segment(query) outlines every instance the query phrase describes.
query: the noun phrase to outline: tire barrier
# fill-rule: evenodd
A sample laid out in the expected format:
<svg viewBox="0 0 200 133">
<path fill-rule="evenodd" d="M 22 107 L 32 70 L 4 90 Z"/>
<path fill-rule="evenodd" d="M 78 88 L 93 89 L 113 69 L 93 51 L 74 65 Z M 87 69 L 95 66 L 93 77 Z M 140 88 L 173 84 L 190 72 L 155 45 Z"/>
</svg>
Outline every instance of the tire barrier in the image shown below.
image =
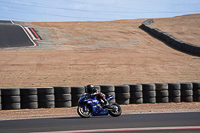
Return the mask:
<svg viewBox="0 0 200 133">
<path fill-rule="evenodd" d="M 200 102 L 200 82 L 195 82 L 191 83 L 193 84 L 193 101 L 196 102 Z"/>
<path fill-rule="evenodd" d="M 55 103 L 54 88 L 52 87 L 44 87 L 40 88 L 37 88 L 38 96 L 38 108 L 55 108 Z"/>
<path fill-rule="evenodd" d="M 101 89 L 100 85 L 95 85 L 94 87 L 98 89 L 100 92 L 101 90 Z"/>
<path fill-rule="evenodd" d="M 140 84 L 136 84 L 132 85 L 129 85 L 130 89 L 130 104 L 142 104 L 143 102 L 142 86 L 141 84 Z"/>
<path fill-rule="evenodd" d="M 85 92 L 85 87 L 83 86 L 79 86 L 81 87 L 71 87 L 71 91 L 72 101 L 72 106 L 77 106 L 78 105 L 78 101 L 82 94 L 83 93 Z"/>
<path fill-rule="evenodd" d="M 115 88 L 114 85 L 99 85 L 101 89 L 101 92 L 105 94 L 105 93 L 114 92 L 115 92 Z"/>
<path fill-rule="evenodd" d="M 1 88 L 0 90 L 0 110 L 2 110 L 2 106 L 1 97 Z"/>
<path fill-rule="evenodd" d="M 186 83 L 180 83 L 181 87 L 181 102 L 193 102 L 193 84 L 188 82 Z"/>
<path fill-rule="evenodd" d="M 183 52 L 189 54 L 197 56 L 200 56 L 200 46 L 199 46 L 185 42 L 184 42 L 169 34 L 160 30 L 161 29 L 154 28 L 149 25 L 154 22 L 152 19 L 150 19 L 145 21 L 144 21 L 140 27 L 142 29 L 151 35 L 158 39 L 162 41 L 169 46 L 175 49 Z"/>
<path fill-rule="evenodd" d="M 114 85 L 99 85 L 100 87 L 101 92 L 105 94 L 106 96 L 109 95 L 113 95 L 113 100 L 112 98 L 110 102 L 116 102 L 116 98 L 115 89 Z"/>
<path fill-rule="evenodd" d="M 159 103 L 168 103 L 169 101 L 168 85 L 167 83 L 155 83 L 156 89 L 156 102 Z"/>
<path fill-rule="evenodd" d="M 119 104 L 124 104 L 126 105 L 131 104 L 154 103 L 164 103 L 173 102 L 177 103 L 182 102 L 200 102 L 200 82 L 187 82 L 183 83 L 159 83 L 137 84 L 115 85 L 95 85 L 95 87 L 99 89 L 103 93 L 107 95 L 114 95 L 114 99 L 110 102 L 116 102 Z M 85 86 L 73 87 L 65 86 L 63 87 L 51 87 L 29 88 L 0 88 L 0 110 L 31 109 L 43 108 L 66 107 L 78 106 L 78 101 L 81 95 L 85 92 Z"/>
<path fill-rule="evenodd" d="M 55 107 L 70 107 L 72 106 L 71 99 L 72 101 L 71 94 L 71 87 L 66 86 L 64 87 L 52 87 L 54 88 L 55 102 Z"/>
<path fill-rule="evenodd" d="M 105 94 L 106 96 L 109 95 L 113 95 L 114 96 L 113 99 L 112 98 L 110 102 L 116 102 L 116 98 L 115 89 L 114 85 L 99 85 L 100 87 L 101 92 Z"/>
<path fill-rule="evenodd" d="M 130 102 L 130 89 L 129 85 L 116 85 L 114 86 L 115 88 L 116 102 L 119 104 L 123 104 L 128 105 Z"/>
<path fill-rule="evenodd" d="M 154 83 L 151 83 L 147 84 L 142 84 L 143 94 L 143 102 L 146 103 L 156 103 L 156 88 Z"/>
<path fill-rule="evenodd" d="M 21 105 L 21 109 L 37 109 L 38 107 L 38 99 L 37 92 L 37 88 L 20 88 L 20 97 Z"/>
<path fill-rule="evenodd" d="M 169 102 L 173 102 L 177 103 L 181 102 L 181 96 L 180 98 L 181 94 L 180 88 L 181 89 L 180 83 L 168 83 L 169 97 Z"/>
<path fill-rule="evenodd" d="M 1 90 L 2 96 L 1 95 L 2 99 L 2 109 L 5 110 L 12 110 L 19 109 L 21 108 L 20 99 L 20 92 L 19 88 L 12 88 L 8 89 L 3 89 Z"/>
</svg>

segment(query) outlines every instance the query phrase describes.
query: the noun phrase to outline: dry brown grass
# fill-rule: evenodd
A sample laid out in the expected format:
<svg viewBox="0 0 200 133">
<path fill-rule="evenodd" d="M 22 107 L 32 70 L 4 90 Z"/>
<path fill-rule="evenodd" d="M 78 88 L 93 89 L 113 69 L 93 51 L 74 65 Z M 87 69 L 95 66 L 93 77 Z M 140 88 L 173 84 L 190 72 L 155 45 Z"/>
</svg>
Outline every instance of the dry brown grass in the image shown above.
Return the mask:
<svg viewBox="0 0 200 133">
<path fill-rule="evenodd" d="M 138 28 L 144 20 L 124 20 L 105 22 L 70 22 L 54 23 L 50 22 L 38 23 L 24 23 L 24 25 L 28 25 L 35 28 L 43 39 L 42 41 L 38 41 L 40 46 L 36 48 L 25 48 L 1 50 L 0 55 L 0 84 L 0 88 L 21 87 L 56 86 L 81 86 L 89 84 L 129 84 L 155 82 L 186 82 L 199 81 L 200 75 L 200 58 L 177 51 L 167 46 L 162 42 L 154 38 L 139 28 Z M 187 38 L 192 38 L 191 44 L 192 43 L 199 45 L 200 40 L 199 35 L 200 14 L 196 15 L 190 15 L 172 18 L 159 19 L 155 19 L 155 23 L 152 25 L 170 33 L 171 33 L 181 39 L 186 39 L 185 41 L 191 41 Z M 181 22 L 181 26 L 177 24 Z M 183 38 L 179 35 L 185 36 Z"/>
</svg>

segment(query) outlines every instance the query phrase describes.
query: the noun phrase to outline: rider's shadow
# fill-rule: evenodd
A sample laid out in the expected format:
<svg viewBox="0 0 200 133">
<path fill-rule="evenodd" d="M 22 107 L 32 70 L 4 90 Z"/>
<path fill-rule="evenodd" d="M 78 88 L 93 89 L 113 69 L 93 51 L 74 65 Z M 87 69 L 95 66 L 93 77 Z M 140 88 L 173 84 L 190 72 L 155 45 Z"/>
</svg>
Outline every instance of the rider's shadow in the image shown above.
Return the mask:
<svg viewBox="0 0 200 133">
<path fill-rule="evenodd" d="M 102 115 L 100 116 L 96 116 L 87 118 L 83 118 L 79 116 L 69 117 L 63 117 L 53 118 L 56 119 L 80 119 L 84 120 L 89 119 L 98 118 L 98 119 L 102 118 L 106 119 L 104 118 L 112 118 L 112 117 L 107 115 L 103 116 Z"/>
<path fill-rule="evenodd" d="M 73 116 L 75 117 L 59 117 L 54 119 L 82 119 L 82 118 L 78 116 Z"/>
</svg>

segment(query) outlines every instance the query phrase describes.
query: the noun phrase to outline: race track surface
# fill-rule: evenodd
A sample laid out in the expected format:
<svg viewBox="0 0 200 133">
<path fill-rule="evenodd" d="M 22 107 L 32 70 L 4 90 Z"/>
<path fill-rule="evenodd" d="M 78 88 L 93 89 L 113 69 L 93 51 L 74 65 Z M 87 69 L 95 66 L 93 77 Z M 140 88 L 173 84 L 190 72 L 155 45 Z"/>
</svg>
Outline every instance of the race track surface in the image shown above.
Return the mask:
<svg viewBox="0 0 200 133">
<path fill-rule="evenodd" d="M 31 39 L 23 28 L 22 26 L 13 24 L 5 23 L 1 23 L 0 26 L 0 48 L 17 47 L 31 46 L 35 46 L 36 45 Z"/>
<path fill-rule="evenodd" d="M 12 133 L 21 132 L 19 133 L 26 132 L 49 132 L 68 131 L 81 130 L 112 129 L 120 129 L 129 128 L 133 129 L 144 128 L 148 128 L 149 130 L 144 132 L 155 132 L 155 129 L 162 127 L 166 128 L 170 128 L 169 129 L 163 130 L 156 130 L 156 132 L 166 132 L 171 128 L 176 128 L 172 130 L 174 131 L 172 132 L 199 132 L 200 130 L 200 112 L 190 112 L 186 113 L 162 113 L 142 114 L 138 114 L 124 115 L 115 118 L 110 116 L 103 116 L 87 118 L 73 117 L 51 118 L 38 119 L 16 120 L 12 120 L 0 121 L 0 132 Z M 180 127 L 183 128 L 188 128 L 189 126 L 189 129 L 179 129 Z M 134 130 L 130 131 L 134 133 Z M 123 132 L 128 132 L 126 131 L 120 131 Z"/>
</svg>

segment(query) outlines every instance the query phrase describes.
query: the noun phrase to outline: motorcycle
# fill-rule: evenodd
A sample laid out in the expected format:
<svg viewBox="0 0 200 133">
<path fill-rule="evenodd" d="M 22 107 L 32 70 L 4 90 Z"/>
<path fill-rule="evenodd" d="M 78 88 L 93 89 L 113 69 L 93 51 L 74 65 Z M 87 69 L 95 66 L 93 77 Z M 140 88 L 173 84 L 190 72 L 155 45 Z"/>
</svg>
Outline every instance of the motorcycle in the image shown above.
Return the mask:
<svg viewBox="0 0 200 133">
<path fill-rule="evenodd" d="M 108 115 L 109 114 L 114 117 L 117 117 L 121 115 L 122 111 L 121 107 L 117 103 L 109 102 L 113 97 L 113 95 L 108 95 L 106 98 L 106 99 L 109 103 L 109 106 L 107 107 L 104 106 L 104 101 L 101 99 L 97 98 L 97 96 L 92 96 L 92 98 L 90 97 L 88 93 L 84 93 L 80 98 L 78 102 L 79 104 L 77 109 L 77 113 L 83 118 L 88 118 L 92 115 L 93 116 Z"/>
</svg>

